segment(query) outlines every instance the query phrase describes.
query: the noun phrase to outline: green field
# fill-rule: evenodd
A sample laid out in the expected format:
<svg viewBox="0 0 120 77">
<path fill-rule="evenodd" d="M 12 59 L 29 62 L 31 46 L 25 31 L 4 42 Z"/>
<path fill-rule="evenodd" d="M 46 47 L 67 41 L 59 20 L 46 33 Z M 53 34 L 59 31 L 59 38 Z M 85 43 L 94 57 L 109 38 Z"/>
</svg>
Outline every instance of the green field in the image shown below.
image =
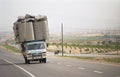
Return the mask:
<svg viewBox="0 0 120 77">
<path fill-rule="evenodd" d="M 7 44 L 1 44 L 2 47 L 7 50 L 10 51 L 18 53 L 20 53 L 20 50 L 14 47 Z"/>
<path fill-rule="evenodd" d="M 102 57 L 104 58 L 98 57 L 86 57 L 74 56 L 63 56 L 65 57 L 78 59 L 86 60 L 90 60 L 99 62 L 103 62 L 114 63 L 120 63 L 120 58 L 106 58 Z M 62 56 L 61 55 L 61 57 L 62 57 Z"/>
</svg>

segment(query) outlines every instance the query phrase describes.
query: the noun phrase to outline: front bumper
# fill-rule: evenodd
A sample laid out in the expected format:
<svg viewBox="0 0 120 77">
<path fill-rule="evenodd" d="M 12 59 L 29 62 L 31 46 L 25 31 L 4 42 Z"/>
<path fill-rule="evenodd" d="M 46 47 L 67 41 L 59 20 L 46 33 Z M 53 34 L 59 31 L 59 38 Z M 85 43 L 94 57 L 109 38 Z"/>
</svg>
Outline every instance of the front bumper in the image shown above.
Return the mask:
<svg viewBox="0 0 120 77">
<path fill-rule="evenodd" d="M 46 58 L 46 53 L 42 53 L 38 54 L 27 54 L 27 59 L 30 60 L 37 60 L 41 59 Z"/>
</svg>

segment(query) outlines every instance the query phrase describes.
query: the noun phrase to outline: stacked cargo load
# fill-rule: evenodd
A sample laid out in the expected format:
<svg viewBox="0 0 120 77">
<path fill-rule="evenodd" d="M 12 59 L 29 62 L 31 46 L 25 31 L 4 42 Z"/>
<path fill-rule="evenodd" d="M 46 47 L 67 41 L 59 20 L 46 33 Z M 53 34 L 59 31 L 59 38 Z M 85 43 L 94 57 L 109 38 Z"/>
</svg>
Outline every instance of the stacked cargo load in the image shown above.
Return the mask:
<svg viewBox="0 0 120 77">
<path fill-rule="evenodd" d="M 25 23 L 23 22 L 16 22 L 14 25 L 13 30 L 14 28 L 15 38 L 16 43 L 19 43 L 24 41 L 25 35 Z"/>
<path fill-rule="evenodd" d="M 36 18 L 34 23 L 34 27 L 35 37 L 36 40 L 43 39 L 48 39 L 48 26 L 47 17 L 45 16 L 39 16 L 37 17 Z"/>
<path fill-rule="evenodd" d="M 27 22 L 26 25 L 26 35 L 25 33 L 26 36 L 25 41 L 35 40 L 34 35 L 33 27 L 33 23 L 31 22 Z"/>
<path fill-rule="evenodd" d="M 26 32 L 25 36 L 26 34 L 25 41 L 30 41 L 35 40 L 34 35 L 33 23 L 35 19 L 34 18 L 33 16 L 27 15 L 25 16 L 26 20 L 25 18 L 26 26 L 26 30 L 25 34 Z"/>
<path fill-rule="evenodd" d="M 48 17 L 44 16 L 39 15 L 41 16 L 35 16 L 37 17 L 33 16 L 27 14 L 25 17 L 19 18 L 18 19 L 14 24 L 13 30 L 14 28 L 15 39 L 16 43 L 20 43 L 28 41 L 39 40 L 47 40 L 48 36 L 48 23 L 47 18 Z"/>
</svg>

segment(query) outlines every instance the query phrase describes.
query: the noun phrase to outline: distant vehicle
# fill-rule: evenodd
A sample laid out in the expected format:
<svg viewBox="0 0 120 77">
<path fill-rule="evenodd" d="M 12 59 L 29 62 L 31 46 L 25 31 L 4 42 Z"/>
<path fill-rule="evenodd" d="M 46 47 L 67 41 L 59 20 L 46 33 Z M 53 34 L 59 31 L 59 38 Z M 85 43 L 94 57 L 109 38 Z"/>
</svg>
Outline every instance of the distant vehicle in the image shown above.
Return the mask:
<svg viewBox="0 0 120 77">
<path fill-rule="evenodd" d="M 32 61 L 37 61 L 46 63 L 46 41 L 48 38 L 48 26 L 47 17 L 45 16 L 32 16 L 27 14 L 25 17 L 19 17 L 17 21 L 14 24 L 14 28 L 13 26 L 15 37 L 15 39 L 16 43 L 20 45 L 21 47 L 21 53 L 22 53 L 26 64 L 29 64 L 31 60 Z"/>
</svg>

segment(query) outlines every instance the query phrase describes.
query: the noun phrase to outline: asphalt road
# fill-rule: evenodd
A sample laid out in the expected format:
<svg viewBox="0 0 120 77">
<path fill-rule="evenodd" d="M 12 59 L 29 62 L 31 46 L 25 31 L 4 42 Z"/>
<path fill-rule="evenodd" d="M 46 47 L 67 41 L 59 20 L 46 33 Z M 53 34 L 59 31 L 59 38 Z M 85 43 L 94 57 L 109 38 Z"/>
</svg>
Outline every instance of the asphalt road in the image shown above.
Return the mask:
<svg viewBox="0 0 120 77">
<path fill-rule="evenodd" d="M 48 59 L 46 64 L 44 63 L 35 62 L 31 62 L 31 64 L 25 64 L 23 58 L 21 54 L 9 53 L 5 51 L 1 50 L 0 51 L 0 77 L 120 77 L 120 65 L 112 64 L 101 63 L 86 61 L 74 59 L 65 58 L 57 57 L 52 56 L 48 54 Z"/>
</svg>

